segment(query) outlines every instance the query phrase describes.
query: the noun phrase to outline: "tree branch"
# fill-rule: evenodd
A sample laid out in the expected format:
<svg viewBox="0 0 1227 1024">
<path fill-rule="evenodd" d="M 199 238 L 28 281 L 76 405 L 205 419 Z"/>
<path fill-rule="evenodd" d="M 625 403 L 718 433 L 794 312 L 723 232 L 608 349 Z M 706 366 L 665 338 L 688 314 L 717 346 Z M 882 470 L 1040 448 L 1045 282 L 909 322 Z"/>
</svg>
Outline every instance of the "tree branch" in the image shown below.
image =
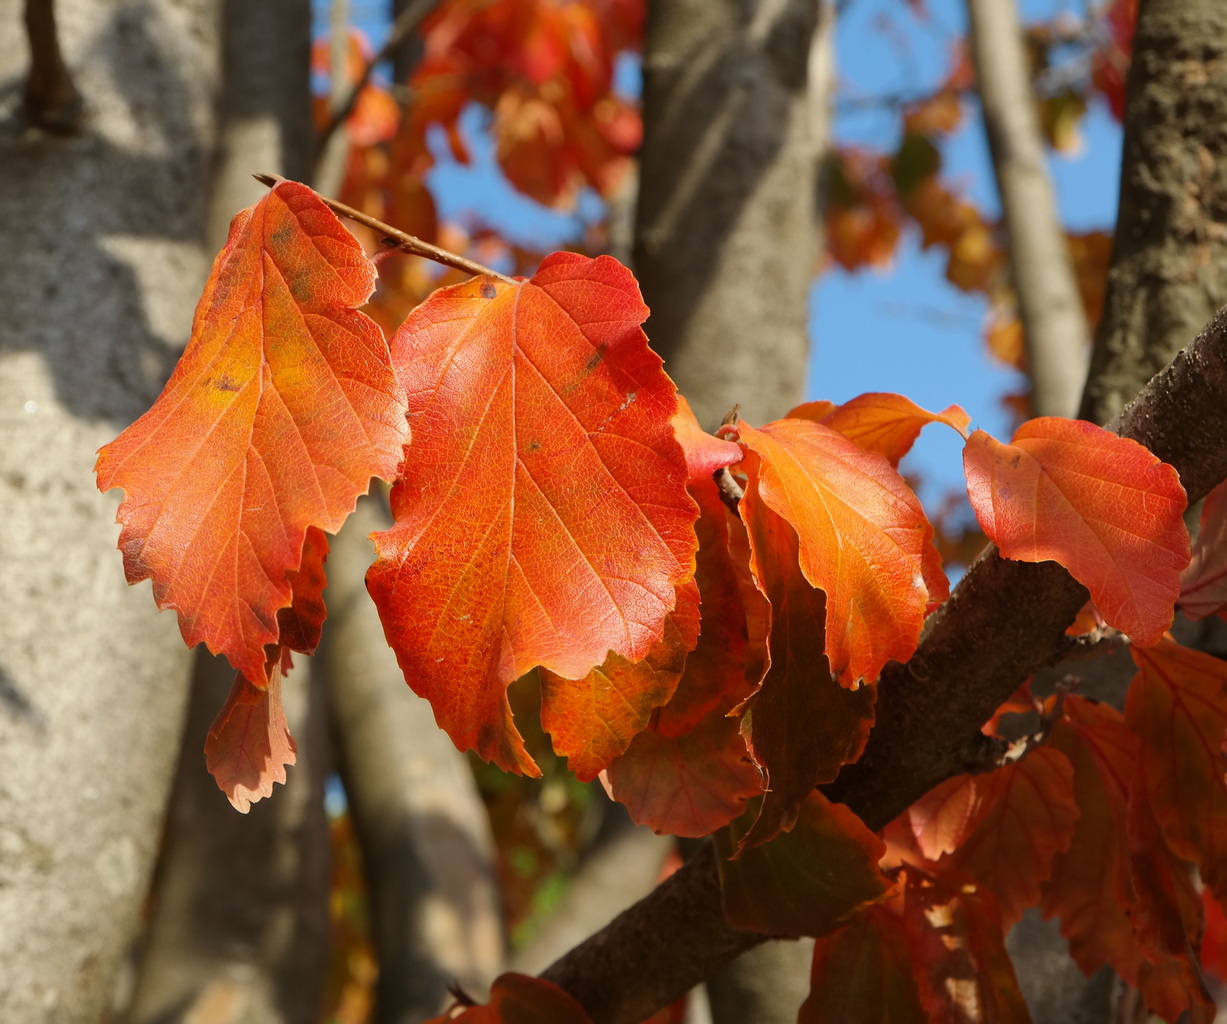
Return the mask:
<svg viewBox="0 0 1227 1024">
<path fill-rule="evenodd" d="M 991 547 L 980 557 L 935 618 L 915 657 L 906 665 L 891 664 L 879 683 L 878 718 L 864 755 L 824 791 L 855 810 L 870 828 L 879 829 L 936 784 L 979 763 L 987 740 L 978 729 L 1034 669 L 1057 660 L 1065 649 L 1063 631 L 1086 599 L 1086 591 L 1055 563 L 1029 564 L 1004 560 Z M 735 956 L 767 938 L 733 929 L 723 920 L 714 855 L 708 849 L 694 857 L 646 898 L 551 966 L 543 976 L 566 989 L 582 1003 L 595 1024 L 632 1024 L 673 1000 Z M 1224 307 L 1171 365 L 1154 378 L 1112 426 L 1118 432 L 1143 444 L 1178 469 L 1191 500 L 1198 500 L 1227 475 L 1227 311 Z"/>
<path fill-rule="evenodd" d="M 47 131 L 69 135 L 79 129 L 84 109 L 83 102 L 65 63 L 59 43 L 53 0 L 25 0 L 25 21 L 31 57 L 30 69 L 26 84 L 24 102 L 32 121 Z"/>
</svg>

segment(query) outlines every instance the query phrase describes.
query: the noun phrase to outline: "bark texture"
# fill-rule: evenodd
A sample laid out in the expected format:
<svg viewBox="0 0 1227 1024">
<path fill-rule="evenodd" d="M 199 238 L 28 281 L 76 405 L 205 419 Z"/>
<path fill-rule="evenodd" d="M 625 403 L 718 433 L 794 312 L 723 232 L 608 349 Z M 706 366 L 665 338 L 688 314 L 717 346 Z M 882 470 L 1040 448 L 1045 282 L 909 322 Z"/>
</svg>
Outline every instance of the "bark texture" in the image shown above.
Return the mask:
<svg viewBox="0 0 1227 1024">
<path fill-rule="evenodd" d="M 741 403 L 743 417 L 756 424 L 781 414 L 801 400 L 808 343 L 806 300 L 816 262 L 815 193 L 822 116 L 810 90 L 812 44 L 821 5 L 815 0 L 660 0 L 649 6 L 644 59 L 644 136 L 634 258 L 637 276 L 652 314 L 646 328 L 652 343 L 705 427 L 714 428 L 734 403 Z"/>
<path fill-rule="evenodd" d="M 991 157 L 1007 233 L 1007 244 L 1032 385 L 1031 400 L 1033 416 L 1071 416 L 1077 407 L 1085 376 L 1088 327 L 1047 169 L 1045 147 L 1034 105 L 1026 54 L 1015 0 L 968 0 L 969 45 L 975 69 Z"/>
<path fill-rule="evenodd" d="M 145 895 L 181 729 L 188 659 L 172 615 L 156 616 L 148 585 L 126 588 L 113 519 L 120 495 L 97 493 L 93 480 L 94 451 L 149 406 L 185 340 L 209 260 L 202 245 L 213 139 L 212 99 L 217 76 L 216 10 L 209 0 L 69 0 L 57 6 L 62 55 L 89 107 L 77 135 L 52 136 L 31 128 L 20 106 L 29 59 L 18 0 L 0 0 L 0 300 L 0 497 L 6 516 L 0 536 L 0 948 L 0 1019 L 28 1024 L 93 1024 L 101 1018 Z"/>
<path fill-rule="evenodd" d="M 1227 6 L 1219 0 L 1146 0 L 1141 4 L 1128 81 L 1119 210 L 1103 317 L 1096 333 L 1089 380 L 1079 416 L 1101 424 L 1115 416 L 1143 382 L 1165 364 L 1227 299 L 1227 84 Z"/>
<path fill-rule="evenodd" d="M 890 665 L 879 683 L 878 718 L 863 757 L 824 790 L 830 798 L 845 803 L 876 831 L 944 778 L 986 765 L 988 757 L 997 753 L 978 728 L 1036 668 L 1060 660 L 1069 645 L 1062 632 L 1086 600 L 1086 591 L 1056 563 L 1028 564 L 1003 560 L 991 547 L 973 566 L 933 622 L 913 659 L 906 665 Z M 731 929 L 722 917 L 716 865 L 709 850 L 696 855 L 645 899 L 550 967 L 543 975 L 568 990 L 584 1005 L 595 1024 L 631 1024 L 671 1001 L 738 954 L 764 941 L 766 937 Z M 1176 359 L 1144 389 L 1113 424 L 1114 430 L 1143 444 L 1177 468 L 1192 501 L 1198 500 L 1227 475 L 1227 309 L 1223 309 Z"/>
<path fill-rule="evenodd" d="M 413 1024 L 438 1012 L 448 1000 L 447 984 L 457 982 L 474 997 L 483 998 L 502 967 L 504 944 L 498 894 L 493 879 L 494 848 L 487 817 L 466 760 L 436 724 L 429 704 L 411 692 L 385 639 L 376 609 L 365 589 L 364 574 L 374 555 L 366 535 L 391 523 L 382 500 L 364 498 L 333 544 L 326 595 L 329 618 L 319 658 L 326 672 L 340 768 L 364 854 L 380 970 L 374 1020 L 381 1024 Z"/>
</svg>

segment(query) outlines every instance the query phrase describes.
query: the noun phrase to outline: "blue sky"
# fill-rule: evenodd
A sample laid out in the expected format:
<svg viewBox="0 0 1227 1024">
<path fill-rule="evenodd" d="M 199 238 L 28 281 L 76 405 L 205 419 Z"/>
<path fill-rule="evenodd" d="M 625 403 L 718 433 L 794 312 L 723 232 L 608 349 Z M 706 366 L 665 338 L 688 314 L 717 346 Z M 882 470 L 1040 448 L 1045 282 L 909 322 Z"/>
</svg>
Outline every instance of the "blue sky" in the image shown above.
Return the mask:
<svg viewBox="0 0 1227 1024">
<path fill-rule="evenodd" d="M 905 236 L 891 268 L 848 273 L 836 268 L 824 273 L 811 290 L 811 324 L 814 350 L 807 378 L 807 397 L 843 401 L 865 391 L 897 391 L 933 410 L 957 402 L 972 415 L 974 424 L 1005 440 L 1011 425 L 999 398 L 1024 386 L 1016 372 L 993 361 L 981 340 L 986 304 L 981 297 L 965 295 L 945 283 L 943 253 L 922 253 L 915 237 Z M 966 32 L 965 0 L 923 0 L 923 17 L 903 0 L 848 0 L 837 27 L 836 52 L 841 95 L 859 97 L 920 93 L 942 80 L 949 70 L 951 42 Z M 546 249 L 563 247 L 580 236 L 582 221 L 601 217 L 600 203 L 588 195 L 573 214 L 546 210 L 515 191 L 499 175 L 488 146 L 480 145 L 485 114 L 474 107 L 464 118 L 475 161 L 469 167 L 454 163 L 440 139 L 431 184 L 443 216 L 464 222 L 476 216 L 521 242 Z M 1082 122 L 1083 147 L 1075 157 L 1057 155 L 1049 162 L 1064 223 L 1077 230 L 1105 228 L 1115 220 L 1121 130 L 1103 104 L 1095 102 Z M 961 129 L 943 149 L 945 176 L 989 215 L 996 214 L 998 203 L 982 127 L 973 103 Z M 930 507 L 942 493 L 962 489 L 960 441 L 948 428 L 927 429 L 908 463 L 923 478 L 922 496 Z M 836 140 L 888 148 L 898 133 L 898 115 L 882 107 L 838 105 L 833 129 Z M 1079 18 L 1086 0 L 1020 0 L 1024 21 L 1046 20 L 1061 13 Z M 382 5 L 355 3 L 352 13 L 375 44 L 386 29 Z M 638 67 L 629 60 L 621 67 L 620 84 L 627 92 L 638 89 Z"/>
</svg>

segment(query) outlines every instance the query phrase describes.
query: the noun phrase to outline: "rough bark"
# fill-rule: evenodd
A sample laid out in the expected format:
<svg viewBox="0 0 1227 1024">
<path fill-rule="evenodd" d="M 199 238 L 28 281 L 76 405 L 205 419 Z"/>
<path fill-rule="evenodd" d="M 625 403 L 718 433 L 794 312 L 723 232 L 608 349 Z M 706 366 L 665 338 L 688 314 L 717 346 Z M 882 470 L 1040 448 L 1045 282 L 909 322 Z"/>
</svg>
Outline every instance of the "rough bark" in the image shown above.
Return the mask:
<svg viewBox="0 0 1227 1024">
<path fill-rule="evenodd" d="M 1029 564 L 1003 560 L 990 548 L 974 565 L 935 618 L 915 657 L 906 665 L 890 665 L 880 681 L 878 719 L 863 757 L 825 789 L 828 796 L 851 807 L 871 829 L 879 829 L 944 778 L 986 765 L 987 741 L 978 728 L 1034 669 L 1060 659 L 1068 646 L 1063 631 L 1087 598 L 1085 590 L 1055 563 Z M 722 919 L 715 861 L 707 850 L 695 856 L 646 898 L 549 968 L 543 975 L 568 990 L 585 1006 L 595 1024 L 632 1024 L 674 999 L 736 955 L 764 941 L 764 936 L 733 930 Z M 1177 468 L 1192 500 L 1198 500 L 1227 475 L 1227 312 L 1224 308 L 1170 366 L 1157 376 L 1113 423 L 1113 430 L 1139 441 Z"/>
<path fill-rule="evenodd" d="M 1119 208 L 1103 317 L 1096 333 L 1089 380 L 1079 416 L 1100 424 L 1112 418 L 1135 392 L 1138 385 L 1164 365 L 1227 298 L 1227 108 L 1227 6 L 1219 0 L 1145 0 L 1141 5 L 1128 81 Z"/>
<path fill-rule="evenodd" d="M 329 583 L 325 596 L 330 616 L 318 660 L 325 666 L 340 769 L 364 854 L 380 970 L 374 1020 L 381 1024 L 410 1024 L 438 1012 L 447 999 L 447 984 L 457 982 L 473 996 L 483 998 L 502 965 L 504 949 L 498 894 L 493 881 L 493 843 L 484 806 L 480 803 L 466 759 L 436 725 L 430 706 L 408 689 L 364 585 L 364 574 L 374 554 L 366 535 L 389 524 L 387 509 L 376 499 L 365 498 L 334 542 L 328 565 Z"/>
<path fill-rule="evenodd" d="M 1022 33 L 1014 0 L 968 0 L 969 43 L 1007 235 L 1007 244 L 1032 385 L 1031 402 L 1033 416 L 1074 414 L 1084 382 L 1089 331 L 1046 166 L 1045 148 L 1034 105 Z M 1135 394 L 1139 381 L 1128 394 Z"/>
<path fill-rule="evenodd" d="M 147 888 L 186 704 L 187 657 L 172 615 L 156 616 L 148 585 L 126 588 L 114 520 L 119 494 L 98 495 L 93 482 L 94 451 L 150 405 L 184 341 L 209 261 L 202 245 L 213 133 L 212 97 L 217 75 L 216 5 L 206 0 L 72 0 L 58 5 L 61 53 L 89 107 L 78 134 L 54 137 L 30 128 L 20 108 L 28 57 L 18 0 L 0 1 L 0 246 L 6 254 L 0 280 L 0 496 L 6 515 L 0 538 L 0 897 L 0 1019 L 28 1024 L 93 1024 L 102 1016 Z"/>
<path fill-rule="evenodd" d="M 809 87 L 812 40 L 820 6 L 815 0 L 660 0 L 649 6 L 644 58 L 644 134 L 634 259 L 638 278 L 652 313 L 646 330 L 704 426 L 714 427 L 734 403 L 741 403 L 743 417 L 754 423 L 777 416 L 801 400 L 808 343 L 806 300 L 816 261 L 815 196 L 819 124 Z"/>
</svg>

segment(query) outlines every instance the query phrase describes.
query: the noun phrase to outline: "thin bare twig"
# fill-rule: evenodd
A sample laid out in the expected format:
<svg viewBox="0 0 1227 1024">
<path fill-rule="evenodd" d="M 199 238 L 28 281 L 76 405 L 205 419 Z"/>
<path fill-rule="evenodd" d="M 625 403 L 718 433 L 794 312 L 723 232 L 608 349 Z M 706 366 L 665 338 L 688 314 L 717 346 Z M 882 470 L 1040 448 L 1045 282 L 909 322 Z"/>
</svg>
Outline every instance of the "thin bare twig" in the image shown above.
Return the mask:
<svg viewBox="0 0 1227 1024">
<path fill-rule="evenodd" d="M 382 244 L 390 249 L 394 248 L 405 254 L 420 256 L 441 264 L 470 274 L 491 276 L 510 284 L 518 283 L 514 279 L 479 263 L 434 245 L 404 232 L 347 205 L 320 195 L 321 201 L 336 213 L 372 229 L 381 235 Z M 275 174 L 256 173 L 252 176 L 270 188 L 287 179 Z"/>
<path fill-rule="evenodd" d="M 43 129 L 60 134 L 72 134 L 80 125 L 84 108 L 83 102 L 64 61 L 58 38 L 53 0 L 25 0 L 25 21 L 31 56 L 30 70 L 25 89 L 25 106 L 33 122 Z"/>
</svg>

